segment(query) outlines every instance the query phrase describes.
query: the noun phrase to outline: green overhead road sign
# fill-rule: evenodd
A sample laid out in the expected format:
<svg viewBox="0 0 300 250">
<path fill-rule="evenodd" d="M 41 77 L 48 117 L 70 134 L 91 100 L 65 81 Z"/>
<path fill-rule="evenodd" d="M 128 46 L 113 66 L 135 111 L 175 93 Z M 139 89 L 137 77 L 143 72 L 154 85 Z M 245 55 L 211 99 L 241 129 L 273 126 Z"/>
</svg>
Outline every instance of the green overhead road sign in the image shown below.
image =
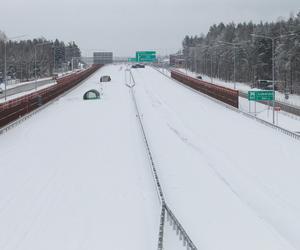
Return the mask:
<svg viewBox="0 0 300 250">
<path fill-rule="evenodd" d="M 139 62 L 156 62 L 156 51 L 137 51 L 136 54 L 136 61 Z"/>
<path fill-rule="evenodd" d="M 251 101 L 270 101 L 274 100 L 274 91 L 248 91 L 248 100 Z"/>
</svg>

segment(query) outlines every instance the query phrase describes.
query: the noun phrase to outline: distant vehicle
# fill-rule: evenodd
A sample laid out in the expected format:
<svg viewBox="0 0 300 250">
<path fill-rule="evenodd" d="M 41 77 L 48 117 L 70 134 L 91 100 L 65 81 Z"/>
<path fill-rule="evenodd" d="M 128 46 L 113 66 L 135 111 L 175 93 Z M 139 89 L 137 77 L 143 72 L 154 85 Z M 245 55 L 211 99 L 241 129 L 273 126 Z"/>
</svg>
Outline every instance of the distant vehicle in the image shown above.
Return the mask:
<svg viewBox="0 0 300 250">
<path fill-rule="evenodd" d="M 202 80 L 202 76 L 201 75 L 197 75 L 199 76 L 196 76 L 196 78 Z"/>
<path fill-rule="evenodd" d="M 145 65 L 143 64 L 136 64 L 132 65 L 132 68 L 145 68 Z"/>
<path fill-rule="evenodd" d="M 103 75 L 100 79 L 100 82 L 110 82 L 111 81 L 111 77 L 107 75 L 104 76 Z"/>
<path fill-rule="evenodd" d="M 3 92 L 3 90 L 0 86 L 0 94 L 4 93 Z"/>
<path fill-rule="evenodd" d="M 273 85 L 271 84 L 269 85 L 268 85 L 264 87 L 263 87 L 260 89 L 267 90 L 273 90 Z M 276 85 L 274 86 L 275 90 L 277 90 Z"/>
<path fill-rule="evenodd" d="M 253 85 L 254 89 L 255 87 L 263 90 L 273 90 L 273 85 L 272 81 L 268 80 L 258 80 L 256 85 Z M 278 87 L 276 83 L 275 84 L 274 89 L 277 90 L 278 90 Z"/>
<path fill-rule="evenodd" d="M 52 77 L 53 80 L 57 80 L 59 76 L 58 74 L 53 74 Z"/>
</svg>

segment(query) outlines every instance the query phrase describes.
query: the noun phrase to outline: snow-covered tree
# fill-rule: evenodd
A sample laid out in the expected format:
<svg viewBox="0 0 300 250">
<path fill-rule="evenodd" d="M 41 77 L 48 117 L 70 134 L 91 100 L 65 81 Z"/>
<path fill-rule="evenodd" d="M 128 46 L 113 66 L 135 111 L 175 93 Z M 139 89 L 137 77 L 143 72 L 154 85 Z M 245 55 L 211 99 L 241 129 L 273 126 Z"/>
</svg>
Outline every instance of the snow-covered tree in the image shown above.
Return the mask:
<svg viewBox="0 0 300 250">
<path fill-rule="evenodd" d="M 4 41 L 6 41 L 6 47 L 7 75 L 13 78 L 17 78 L 23 80 L 33 79 L 35 75 L 35 63 L 36 65 L 36 72 L 38 77 L 49 76 L 53 73 L 54 69 L 58 70 L 61 69 L 70 62 L 72 57 L 80 57 L 80 50 L 75 42 L 70 43 L 67 45 L 63 42 L 57 39 L 53 42 L 44 38 L 40 38 L 31 40 L 11 41 L 7 41 L 6 35 L 0 31 L 0 76 L 3 75 L 4 69 Z M 66 55 L 67 50 L 72 50 L 73 54 Z M 35 52 L 36 54 L 36 63 L 35 60 Z M 43 43 L 46 45 L 41 45 Z"/>
<path fill-rule="evenodd" d="M 286 88 L 293 89 L 300 94 L 300 12 L 295 16 L 290 16 L 286 21 L 281 17 L 275 22 L 262 22 L 255 24 L 252 22 L 235 24 L 235 23 L 226 24 L 222 23 L 212 25 L 206 35 L 201 37 L 193 36 L 186 36 L 183 41 L 183 50 L 186 61 L 186 65 L 191 69 L 199 71 L 197 72 L 232 81 L 234 78 L 234 54 L 236 63 L 236 81 L 246 82 L 252 84 L 259 79 L 272 79 L 272 41 L 269 39 L 252 37 L 251 34 L 258 34 L 271 37 L 278 37 L 275 41 L 275 52 L 276 78 L 282 90 Z M 236 44 L 235 49 L 231 45 L 221 44 L 224 42 Z M 292 36 L 285 36 L 289 34 L 297 34 Z"/>
</svg>

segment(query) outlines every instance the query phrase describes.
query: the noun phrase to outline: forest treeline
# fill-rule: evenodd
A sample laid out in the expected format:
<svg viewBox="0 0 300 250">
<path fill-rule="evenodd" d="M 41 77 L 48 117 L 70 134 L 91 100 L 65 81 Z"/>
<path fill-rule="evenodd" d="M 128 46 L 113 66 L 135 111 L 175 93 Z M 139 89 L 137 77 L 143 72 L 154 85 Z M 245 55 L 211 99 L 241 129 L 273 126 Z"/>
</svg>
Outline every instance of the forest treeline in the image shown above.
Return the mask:
<svg viewBox="0 0 300 250">
<path fill-rule="evenodd" d="M 263 22 L 256 24 L 252 22 L 235 24 L 231 23 L 227 24 L 221 23 L 211 26 L 207 34 L 198 36 L 186 36 L 183 41 L 183 54 L 186 62 L 186 66 L 193 71 L 222 79 L 226 81 L 235 81 L 254 84 L 259 80 L 272 80 L 272 51 L 274 47 L 275 76 L 276 84 L 283 90 L 300 92 L 300 12 L 295 16 L 291 16 L 286 20 L 280 20 L 273 22 Z M 272 46 L 272 38 L 274 38 L 274 46 Z"/>
<path fill-rule="evenodd" d="M 8 79 L 12 79 L 29 80 L 35 78 L 35 68 L 37 77 L 51 76 L 55 70 L 55 72 L 60 72 L 64 70 L 70 70 L 72 66 L 72 61 L 74 68 L 78 64 L 81 53 L 80 49 L 75 42 L 66 43 L 57 39 L 52 41 L 42 38 L 30 40 L 9 40 L 4 33 L 0 31 L 0 83 L 4 78 L 5 47 L 6 47 L 6 54 L 7 76 Z"/>
</svg>

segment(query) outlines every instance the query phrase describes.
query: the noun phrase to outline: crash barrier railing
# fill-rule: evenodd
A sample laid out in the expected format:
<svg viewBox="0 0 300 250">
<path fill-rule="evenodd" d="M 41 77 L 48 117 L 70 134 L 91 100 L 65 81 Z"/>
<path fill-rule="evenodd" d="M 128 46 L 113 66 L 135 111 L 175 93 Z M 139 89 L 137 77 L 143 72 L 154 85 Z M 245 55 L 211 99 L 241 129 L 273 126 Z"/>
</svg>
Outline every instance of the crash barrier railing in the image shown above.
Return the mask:
<svg viewBox="0 0 300 250">
<path fill-rule="evenodd" d="M 180 72 L 175 70 L 171 70 L 171 77 L 207 95 L 219 100 L 236 108 L 240 107 L 239 106 L 239 91 L 217 85 L 198 79 L 191 77 Z"/>
<path fill-rule="evenodd" d="M 166 218 L 166 214 L 168 220 L 173 227 L 174 231 L 175 229 L 178 236 L 179 234 L 179 239 L 183 241 L 183 246 L 185 246 L 187 250 L 198 250 L 180 223 L 171 210 L 167 205 L 162 189 L 157 172 L 148 140 L 146 134 L 140 113 L 135 96 L 133 88 L 136 85 L 133 75 L 130 70 L 130 75 L 133 83 L 130 87 L 131 94 L 135 108 L 137 117 L 139 122 L 148 155 L 151 165 L 151 169 L 154 179 L 156 188 L 158 193 L 158 197 L 161 204 L 161 209 L 160 222 L 158 242 L 158 250 L 162 250 L 163 248 L 164 233 L 164 229 Z"/>
<path fill-rule="evenodd" d="M 183 227 L 175 216 L 171 210 L 167 205 L 168 204 L 164 204 L 165 206 L 165 210 L 167 214 L 167 220 L 176 232 L 176 233 L 179 237 L 179 239 L 183 241 L 183 246 L 186 246 L 187 250 L 196 250 L 197 248 L 191 240 L 187 233 L 186 232 Z"/>
<path fill-rule="evenodd" d="M 165 210 L 165 206 L 164 204 L 166 203 L 163 203 L 161 207 L 160 223 L 159 228 L 158 242 L 158 246 L 157 248 L 158 250 L 162 250 L 163 249 L 164 237 L 165 218 L 166 208 Z"/>
<path fill-rule="evenodd" d="M 57 79 L 57 84 L 51 86 L 41 90 L 35 92 L 12 100 L 4 103 L 0 105 L 0 128 L 5 126 L 38 108 L 52 100 L 78 84 L 80 82 L 85 79 L 102 66 L 96 65 L 83 71 L 79 72 Z"/>
<path fill-rule="evenodd" d="M 238 109 L 236 110 L 233 109 L 233 110 L 242 114 L 263 124 L 270 127 L 275 129 L 295 139 L 300 140 L 300 135 L 291 131 L 288 130 L 276 125 L 262 119 Z"/>
<path fill-rule="evenodd" d="M 162 189 L 158 176 L 153 158 L 151 150 L 149 145 L 144 127 L 142 121 L 137 103 L 134 92 L 133 86 L 135 85 L 135 81 L 131 71 L 130 72 L 130 76 L 132 80 L 133 84 L 131 88 L 130 87 L 131 93 L 131 94 L 135 108 L 138 120 L 142 133 L 146 148 L 149 158 L 151 166 L 151 170 L 154 178 L 158 194 L 159 199 L 162 205 L 165 201 Z"/>
<path fill-rule="evenodd" d="M 289 130 L 283 128 L 274 124 L 257 117 L 258 116 L 253 115 L 234 107 L 216 99 L 211 97 L 207 95 L 204 95 L 211 100 L 220 104 L 229 109 L 242 114 L 247 117 L 274 129 L 275 129 L 295 139 L 300 140 L 300 135 Z M 159 70 L 160 69 L 154 68 L 155 69 L 162 74 L 170 79 L 174 80 L 174 81 L 183 86 L 199 94 L 203 94 L 202 93 L 187 85 L 182 83 L 182 82 L 170 77 Z"/>
<path fill-rule="evenodd" d="M 286 103 L 276 100 L 275 103 L 276 106 L 279 107 L 280 107 L 280 109 L 284 111 L 295 115 L 300 116 L 300 108 L 296 106 L 291 105 L 287 103 Z M 248 99 L 248 93 L 247 93 L 240 91 L 239 93 L 241 98 L 242 97 Z M 269 104 L 265 101 L 257 101 L 263 104 L 267 105 Z"/>
</svg>

